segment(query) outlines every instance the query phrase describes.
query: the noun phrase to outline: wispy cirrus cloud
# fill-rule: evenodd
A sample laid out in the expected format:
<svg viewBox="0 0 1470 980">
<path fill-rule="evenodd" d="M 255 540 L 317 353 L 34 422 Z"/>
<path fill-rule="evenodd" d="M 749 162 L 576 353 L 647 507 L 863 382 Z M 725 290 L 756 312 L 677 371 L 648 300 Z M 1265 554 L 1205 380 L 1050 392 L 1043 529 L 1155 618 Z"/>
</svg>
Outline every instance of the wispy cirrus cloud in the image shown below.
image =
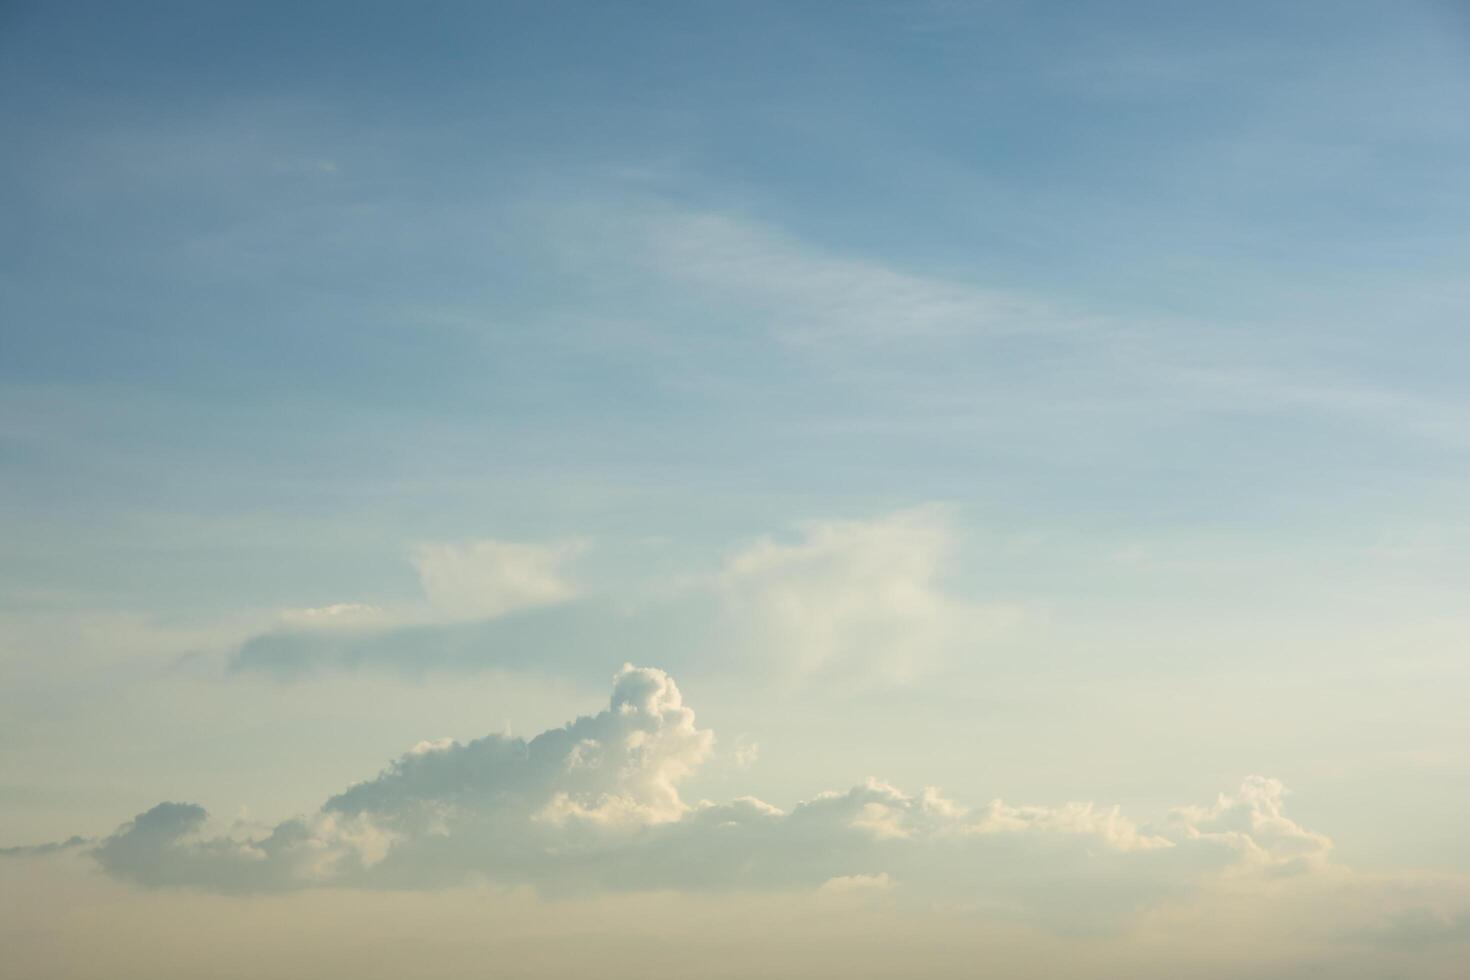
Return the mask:
<svg viewBox="0 0 1470 980">
<path fill-rule="evenodd" d="M 1082 325 L 1080 320 L 1035 297 L 904 270 L 888 262 L 816 247 L 780 230 L 731 215 L 712 212 L 656 210 L 629 220 L 624 226 L 632 232 L 636 258 L 658 275 L 674 280 L 724 306 L 743 310 L 781 341 L 796 347 L 879 346 L 974 336 L 997 338 L 1023 333 L 1050 332 Z"/>
<path fill-rule="evenodd" d="M 1137 313 L 1127 314 L 1066 290 L 1018 288 L 998 283 L 998 276 L 962 276 L 818 242 L 748 213 L 697 208 L 656 201 L 617 199 L 577 208 L 550 208 L 541 215 L 551 236 L 587 276 L 640 286 L 634 293 L 663 327 L 601 324 L 627 342 L 640 335 L 651 348 L 681 348 L 703 339 L 723 351 L 734 336 L 759 336 L 813 362 L 820 374 L 834 374 L 869 389 L 859 403 L 874 408 L 896 399 L 911 429 L 988 421 L 1001 403 L 1019 417 L 1041 417 L 1068 406 L 1146 431 L 1162 409 L 1201 419 L 1263 415 L 1368 425 L 1383 432 L 1461 448 L 1465 404 L 1452 387 L 1433 393 L 1403 387 L 1360 358 L 1341 332 L 1311 317 L 1257 322 Z M 711 371 L 701 382 L 714 387 L 727 382 Z M 706 320 L 721 325 L 720 335 L 704 335 Z"/>
</svg>

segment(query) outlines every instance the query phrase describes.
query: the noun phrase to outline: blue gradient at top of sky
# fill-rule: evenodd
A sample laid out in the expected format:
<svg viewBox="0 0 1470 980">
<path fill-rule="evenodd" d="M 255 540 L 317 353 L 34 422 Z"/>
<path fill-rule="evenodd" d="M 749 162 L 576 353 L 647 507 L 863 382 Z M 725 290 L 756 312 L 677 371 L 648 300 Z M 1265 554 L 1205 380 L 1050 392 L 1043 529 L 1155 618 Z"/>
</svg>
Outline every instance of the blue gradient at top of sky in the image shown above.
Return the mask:
<svg viewBox="0 0 1470 980">
<path fill-rule="evenodd" d="M 1451 6 L 1359 4 L 494 4 L 359 5 L 17 5 L 7 14 L 0 91 L 10 150 L 4 155 L 6 383 L 94 387 L 123 400 L 140 388 L 192 410 L 164 432 L 114 416 L 115 445 L 222 452 L 234 444 L 266 471 L 278 437 L 287 471 L 319 445 L 297 427 L 353 429 L 351 411 L 523 421 L 555 431 L 577 452 L 615 420 L 637 460 L 699 451 L 701 417 L 729 412 L 727 400 L 667 385 L 660 366 L 615 349 L 578 357 L 545 339 L 537 324 L 614 307 L 637 317 L 637 288 L 568 270 L 525 223 L 537 220 L 525 201 L 617 197 L 745 215 L 812 244 L 948 279 L 1039 294 L 1078 313 L 1208 322 L 1234 344 L 1287 347 L 1330 380 L 1453 396 L 1466 367 L 1457 329 L 1466 209 L 1466 22 Z M 721 421 L 744 452 L 774 450 L 766 416 L 794 410 L 808 371 L 737 346 L 723 370 L 756 377 L 771 397 L 733 399 L 757 429 Z M 488 340 L 403 323 L 410 311 L 470 309 L 493 325 Z M 19 478 L 44 500 L 91 492 L 19 449 Z M 1045 372 L 1050 348 L 1000 350 L 1006 373 Z M 1316 430 L 1294 439 L 1271 425 L 1251 432 L 1286 454 L 1323 444 Z M 694 307 L 672 332 L 720 332 L 722 312 Z"/>
</svg>

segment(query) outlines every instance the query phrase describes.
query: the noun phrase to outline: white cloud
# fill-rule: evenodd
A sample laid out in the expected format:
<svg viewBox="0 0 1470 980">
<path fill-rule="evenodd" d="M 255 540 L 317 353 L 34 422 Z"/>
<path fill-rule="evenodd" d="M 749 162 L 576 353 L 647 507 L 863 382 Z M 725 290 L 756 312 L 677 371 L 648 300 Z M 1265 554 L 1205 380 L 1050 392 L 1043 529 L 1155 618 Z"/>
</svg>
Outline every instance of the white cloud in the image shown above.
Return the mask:
<svg viewBox="0 0 1470 980">
<path fill-rule="evenodd" d="M 893 883 L 890 877 L 885 873 L 869 874 L 838 876 L 829 879 L 822 884 L 821 888 L 825 891 L 841 892 L 874 890 L 881 891 L 893 887 Z"/>
<path fill-rule="evenodd" d="M 814 521 L 801 525 L 801 535 L 795 542 L 763 538 L 736 553 L 727 562 L 720 582 L 729 617 L 750 634 L 749 646 L 772 659 L 780 672 L 798 680 L 833 674 L 906 681 L 949 651 L 983 642 L 1020 618 L 1015 607 L 974 605 L 952 598 L 937 583 L 955 541 L 943 508 L 931 506 L 898 512 L 872 521 Z"/>
<path fill-rule="evenodd" d="M 1248 863 L 1290 870 L 1303 870 L 1325 863 L 1333 844 L 1326 836 L 1306 830 L 1282 814 L 1286 789 L 1279 780 L 1253 776 L 1245 781 L 1235 794 L 1221 794 L 1210 807 L 1191 806 L 1177 808 L 1170 815 L 1171 822 L 1190 840 L 1217 844 L 1239 853 Z"/>
<path fill-rule="evenodd" d="M 205 811 L 192 804 L 164 802 L 95 845 L 94 857 L 114 876 L 146 885 L 185 885 L 224 891 L 297 890 L 316 886 L 427 887 L 459 885 L 476 874 L 506 885 L 529 884 L 550 892 L 618 890 L 883 891 L 898 880 L 912 894 L 1066 928 L 1094 928 L 1212 880 L 1275 880 L 1285 873 L 1329 870 L 1330 841 L 1284 816 L 1280 783 L 1255 777 L 1209 806 L 1176 808 L 1156 825 L 1139 824 L 1115 808 L 1080 802 L 1052 806 L 1016 806 L 997 801 L 973 810 L 930 788 L 913 795 L 880 780 L 817 795 L 787 812 L 749 796 L 723 804 L 683 800 L 679 787 L 711 754 L 714 734 L 698 727 L 675 682 L 660 670 L 626 666 L 616 675 L 607 708 L 528 740 L 494 734 L 465 744 L 447 740 L 420 743 L 374 778 L 328 799 L 319 811 L 255 835 L 208 836 Z"/>
<path fill-rule="evenodd" d="M 572 819 L 601 823 L 655 824 L 679 819 L 687 810 L 676 785 L 698 767 L 712 751 L 713 734 L 698 728 L 673 679 L 659 670 L 626 666 L 616 676 L 608 709 L 527 741 L 497 734 L 466 744 L 451 742 L 422 743 L 376 779 L 354 787 L 327 802 L 326 811 L 394 818 L 446 800 L 474 803 L 482 793 L 494 799 L 498 808 L 509 807 L 540 822 L 562 825 Z"/>
<path fill-rule="evenodd" d="M 411 557 L 419 576 L 422 599 L 384 603 L 346 602 L 280 611 L 272 628 L 248 637 L 234 656 L 234 665 L 266 663 L 278 670 L 299 670 L 313 666 L 313 652 L 329 662 L 336 656 L 351 662 L 356 643 L 370 646 L 392 631 L 452 626 L 492 620 L 517 611 L 549 606 L 576 598 L 578 592 L 565 567 L 588 547 L 584 541 L 570 540 L 533 543 L 488 539 L 427 543 L 415 547 Z M 411 650 L 408 659 L 417 661 L 423 651 Z"/>
<path fill-rule="evenodd" d="M 1022 605 L 976 602 L 957 597 L 942 586 L 958 541 L 946 507 L 930 504 L 863 519 L 826 519 L 800 523 L 794 535 L 747 540 L 711 571 L 683 578 L 675 588 L 632 608 L 608 602 L 608 593 L 580 594 L 563 569 L 585 546 L 577 540 L 531 544 L 490 540 L 425 546 L 416 553 L 426 599 L 419 603 L 383 607 L 347 603 L 290 613 L 285 628 L 251 638 L 235 656 L 234 665 L 288 672 L 326 665 L 380 664 L 423 669 L 437 664 L 465 668 L 593 661 L 600 646 L 653 651 L 660 661 L 690 670 L 741 670 L 781 685 L 859 688 L 910 681 L 952 656 L 984 650 L 1024 618 Z M 505 614 L 574 600 L 578 605 L 512 621 Z M 479 632 L 459 628 L 484 623 Z"/>
<path fill-rule="evenodd" d="M 380 607 L 363 603 L 337 603 L 324 606 L 284 610 L 281 615 L 282 622 L 293 628 L 306 630 L 359 629 L 379 627 L 391 624 L 392 618 Z"/>
<path fill-rule="evenodd" d="M 737 769 L 748 769 L 753 766 L 759 761 L 760 753 L 760 744 L 746 735 L 739 735 L 735 740 L 731 753 L 731 760 Z"/>
<path fill-rule="evenodd" d="M 585 543 L 576 541 L 536 544 L 486 539 L 454 543 L 423 544 L 416 549 L 414 560 L 428 605 L 440 616 L 454 620 L 488 619 L 514 610 L 560 602 L 573 597 L 575 589 L 565 576 L 564 565 L 585 550 Z"/>
<path fill-rule="evenodd" d="M 1146 395 L 1172 410 L 1195 413 L 1337 417 L 1460 449 L 1465 447 L 1466 413 L 1463 403 L 1328 369 L 1309 335 L 1271 334 L 1270 357 L 1262 361 L 1259 337 L 1208 323 L 1128 318 L 1078 310 L 1034 294 L 908 270 L 894 263 L 825 247 L 783 229 L 737 215 L 664 207 L 617 211 L 590 223 L 593 227 L 614 226 L 619 232 L 605 249 L 632 250 L 665 287 L 686 288 L 705 308 L 737 310 L 742 321 L 756 324 L 786 346 L 819 353 L 829 361 L 845 355 L 889 354 L 901 344 L 911 353 L 915 342 L 1028 336 L 1061 338 L 1062 349 L 1100 383 L 1123 378 L 1123 388 L 1086 388 L 1071 396 L 1095 398 L 1111 412 L 1138 408 L 1134 401 Z M 976 391 L 945 389 L 949 416 L 990 411 Z"/>
<path fill-rule="evenodd" d="M 667 212 L 643 216 L 645 259 L 659 274 L 682 280 L 718 302 L 759 315 L 781 341 L 801 346 L 847 343 L 873 344 L 974 334 L 999 336 L 1057 328 L 1061 322 L 1057 314 L 1037 301 L 1000 290 L 982 288 L 907 272 L 882 262 L 826 251 L 754 222 L 714 213 Z"/>
</svg>

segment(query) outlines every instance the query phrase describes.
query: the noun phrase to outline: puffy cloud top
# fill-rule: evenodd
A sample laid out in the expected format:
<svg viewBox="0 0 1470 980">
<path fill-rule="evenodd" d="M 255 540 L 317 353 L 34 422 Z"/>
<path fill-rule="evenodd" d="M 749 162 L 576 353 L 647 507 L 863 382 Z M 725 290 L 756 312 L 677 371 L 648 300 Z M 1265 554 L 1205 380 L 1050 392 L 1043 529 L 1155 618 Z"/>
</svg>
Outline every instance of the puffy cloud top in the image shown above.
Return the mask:
<svg viewBox="0 0 1470 980">
<path fill-rule="evenodd" d="M 625 665 L 616 676 L 608 709 L 528 740 L 494 734 L 466 743 L 422 743 L 375 778 L 329 799 L 323 808 L 325 812 L 405 822 L 414 814 L 443 811 L 447 807 L 505 811 L 557 821 L 573 817 L 601 822 L 654 823 L 676 820 L 686 811 L 676 784 L 700 765 L 712 750 L 713 734 L 696 726 L 694 712 L 684 705 L 677 684 L 662 670 Z"/>
<path fill-rule="evenodd" d="M 713 734 L 700 728 L 672 678 L 660 670 L 626 665 L 616 674 L 607 708 L 528 740 L 496 734 L 469 742 L 421 742 L 378 775 L 331 798 L 313 815 L 286 821 L 260 837 L 206 836 L 204 809 L 190 803 L 164 803 L 137 817 L 95 847 L 92 854 L 111 874 L 147 885 L 191 885 L 222 890 L 270 890 L 326 884 L 378 887 L 422 887 L 459 883 L 473 873 L 499 882 L 532 884 L 547 890 L 837 888 L 830 883 L 880 882 L 899 895 L 915 890 L 1074 925 L 1116 918 L 1120 911 L 1191 886 L 1201 875 L 1303 872 L 1326 863 L 1332 842 L 1283 815 L 1284 786 L 1256 776 L 1210 806 L 1178 806 L 1155 826 L 1138 824 L 1114 808 L 1079 801 L 1058 806 L 1016 806 L 997 800 L 978 808 L 965 807 L 931 788 L 912 795 L 879 780 L 817 795 L 786 812 L 749 796 L 724 804 L 684 802 L 677 787 L 712 753 Z M 1064 890 L 1090 899 L 1064 908 L 1048 897 L 1060 882 L 1089 886 Z"/>
</svg>

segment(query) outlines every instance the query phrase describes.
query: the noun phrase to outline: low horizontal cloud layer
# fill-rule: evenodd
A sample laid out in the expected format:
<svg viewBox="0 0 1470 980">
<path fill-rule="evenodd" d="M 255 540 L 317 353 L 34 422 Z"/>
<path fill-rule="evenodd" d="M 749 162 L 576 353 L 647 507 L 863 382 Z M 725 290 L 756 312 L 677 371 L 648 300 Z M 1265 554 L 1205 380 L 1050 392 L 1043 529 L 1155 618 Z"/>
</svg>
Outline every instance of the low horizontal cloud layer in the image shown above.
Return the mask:
<svg viewBox="0 0 1470 980">
<path fill-rule="evenodd" d="M 786 812 L 750 796 L 723 803 L 684 800 L 679 785 L 711 755 L 715 736 L 699 726 L 672 678 L 659 669 L 623 666 L 605 709 L 529 739 L 494 734 L 469 742 L 422 742 L 377 776 L 329 798 L 318 811 L 255 834 L 208 834 L 206 811 L 192 803 L 162 802 L 98 843 L 90 851 L 107 873 L 146 886 L 187 886 L 229 892 L 294 890 L 324 885 L 387 888 L 448 887 L 479 879 L 557 894 L 618 890 L 791 890 L 932 896 L 1018 917 L 1036 917 L 1062 928 L 1090 928 L 1219 875 L 1273 877 L 1310 873 L 1328 866 L 1332 842 L 1285 816 L 1281 783 L 1256 776 L 1209 804 L 1178 807 L 1147 824 L 1095 803 L 1019 807 L 999 800 L 969 808 L 931 788 L 911 793 L 875 779 L 842 791 L 824 791 Z"/>
<path fill-rule="evenodd" d="M 288 676 L 323 668 L 383 668 L 413 673 L 438 669 L 608 669 L 625 657 L 650 657 L 677 671 L 735 670 L 794 686 L 866 686 L 911 681 L 953 654 L 981 649 L 1021 619 L 1014 605 L 973 603 L 947 592 L 942 581 L 957 540 L 946 508 L 929 504 L 864 520 L 819 520 L 802 523 L 789 537 L 760 537 L 733 550 L 718 568 L 644 603 L 608 602 L 604 596 L 578 594 L 557 570 L 584 547 L 580 542 L 534 545 L 487 541 L 422 548 L 416 557 L 426 601 L 418 615 L 387 613 L 375 605 L 354 602 L 291 612 L 280 628 L 249 638 L 231 658 L 233 668 Z M 615 651 L 610 664 L 595 663 L 588 650 Z"/>
<path fill-rule="evenodd" d="M 230 667 L 293 676 L 321 668 L 387 667 L 413 672 L 436 668 L 487 666 L 486 648 L 494 652 L 490 659 L 495 666 L 525 666 L 525 658 L 548 661 L 547 650 L 562 649 L 588 614 L 586 604 L 575 604 L 579 591 L 566 574 L 566 566 L 585 550 L 586 542 L 575 540 L 535 543 L 478 539 L 420 544 L 411 553 L 423 596 L 413 601 L 382 604 L 348 601 L 283 611 L 274 627 L 248 637 L 231 656 Z M 570 619 L 548 614 L 548 608 L 572 603 L 577 610 Z"/>
<path fill-rule="evenodd" d="M 416 601 L 384 605 L 356 601 L 284 610 L 280 616 L 280 633 L 368 632 L 423 625 L 478 621 L 567 601 L 578 593 L 564 567 L 585 550 L 585 542 L 574 540 L 533 543 L 475 538 L 467 541 L 423 543 L 414 548 L 411 558 L 418 574 L 422 597 Z"/>
</svg>

